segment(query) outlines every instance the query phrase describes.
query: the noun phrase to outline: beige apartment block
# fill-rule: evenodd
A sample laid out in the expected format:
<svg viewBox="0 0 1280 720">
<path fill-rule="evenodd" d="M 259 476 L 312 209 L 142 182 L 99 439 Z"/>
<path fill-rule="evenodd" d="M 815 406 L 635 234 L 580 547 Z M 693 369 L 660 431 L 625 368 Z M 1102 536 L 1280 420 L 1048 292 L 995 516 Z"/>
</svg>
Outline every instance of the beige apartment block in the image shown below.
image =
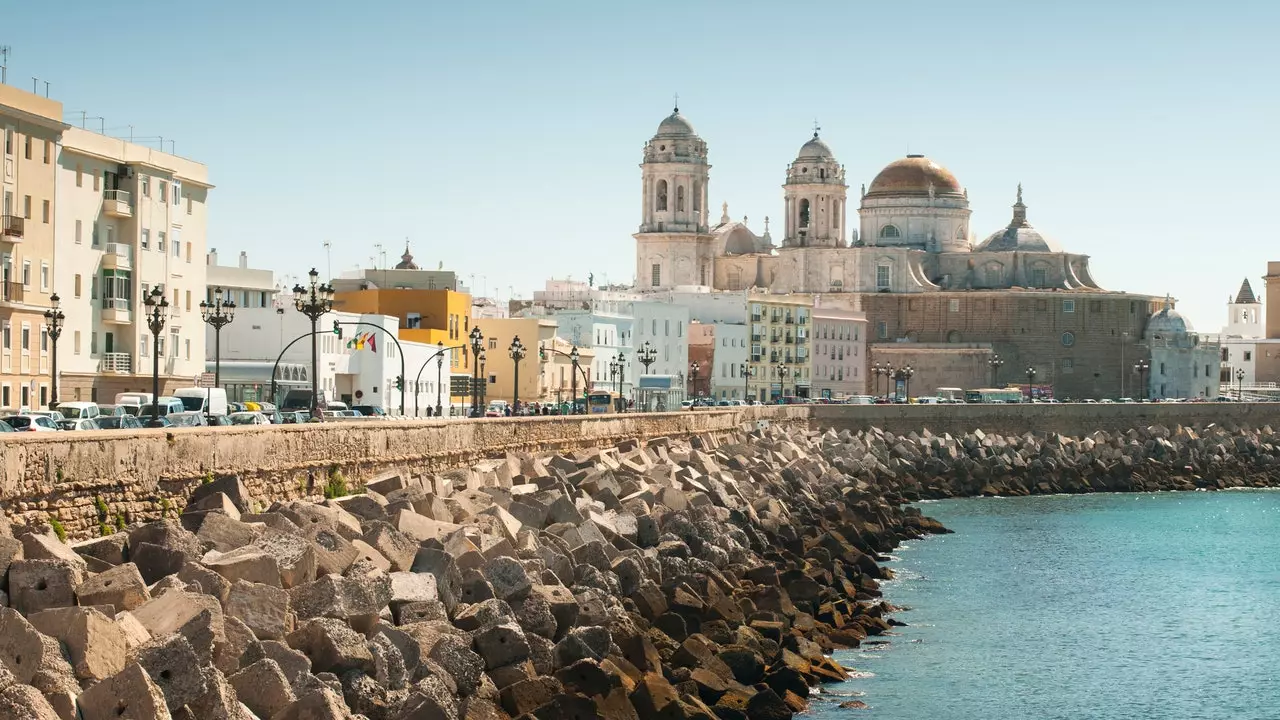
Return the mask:
<svg viewBox="0 0 1280 720">
<path fill-rule="evenodd" d="M 567 359 L 557 363 L 553 352 L 540 357 L 539 348 L 543 344 L 552 348 L 557 330 L 557 320 L 545 318 L 484 318 L 474 321 L 484 335 L 485 352 L 486 396 L 488 401 L 503 400 L 509 403 L 514 400 L 516 368 L 510 353 L 511 342 L 518 336 L 526 352 L 519 364 L 519 400 L 522 406 L 527 402 L 547 402 L 554 399 L 556 389 L 568 381 L 559 377 L 568 365 Z"/>
<path fill-rule="evenodd" d="M 812 383 L 811 344 L 813 301 L 810 295 L 774 295 L 767 293 L 753 293 L 748 297 L 749 319 L 751 327 L 751 341 L 749 395 L 763 402 L 771 402 L 780 397 L 809 397 Z"/>
<path fill-rule="evenodd" d="M 59 347 L 60 399 L 111 402 L 119 391 L 151 391 L 154 362 L 158 357 L 162 392 L 191 385 L 205 369 L 206 330 L 198 306 L 206 298 L 207 202 L 211 188 L 206 165 L 127 141 L 76 128 L 65 129 L 56 163 L 58 197 L 56 286 L 67 318 Z M 156 355 L 144 305 L 145 297 L 158 286 L 169 304 L 166 324 L 160 336 L 160 352 Z"/>
<path fill-rule="evenodd" d="M 0 84 L 0 203 L 0 351 L 0 411 L 44 407 L 50 398 L 51 346 L 44 315 L 54 291 L 54 253 L 56 220 L 56 155 L 60 136 L 67 126 L 62 122 L 62 103 Z"/>
</svg>

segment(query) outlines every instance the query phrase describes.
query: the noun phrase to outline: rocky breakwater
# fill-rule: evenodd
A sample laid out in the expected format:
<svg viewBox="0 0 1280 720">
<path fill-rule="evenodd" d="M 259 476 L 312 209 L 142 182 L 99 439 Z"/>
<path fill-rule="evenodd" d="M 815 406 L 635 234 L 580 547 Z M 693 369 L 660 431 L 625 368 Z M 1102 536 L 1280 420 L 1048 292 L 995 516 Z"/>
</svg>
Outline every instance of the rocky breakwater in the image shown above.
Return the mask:
<svg viewBox="0 0 1280 720">
<path fill-rule="evenodd" d="M 1280 486 L 1280 435 L 1271 429 L 1216 425 L 1203 428 L 1152 426 L 1116 433 L 1100 431 L 1079 437 L 1029 431 L 1020 435 L 989 434 L 979 430 L 959 436 L 922 431 L 896 434 L 874 428 L 859 432 L 828 430 L 822 437 L 822 452 L 842 473 L 881 485 L 885 491 L 911 500 L 984 495 L 1018 495 L 1097 492 L 1136 492 L 1205 490 Z"/>
<path fill-rule="evenodd" d="M 517 455 L 432 475 L 391 474 L 344 498 L 261 505 L 235 477 L 217 478 L 195 489 L 178 516 L 68 545 L 46 528 L 0 528 L 0 575 L 5 593 L 0 611 L 0 718 L 254 720 L 486 720 L 498 718 L 735 718 L 771 720 L 805 710 L 813 685 L 847 677 L 827 653 L 890 628 L 877 583 L 889 574 L 877 563 L 900 539 L 943 530 L 875 481 L 852 479 L 828 460 L 828 446 L 851 458 L 839 436 L 774 428 L 673 442 L 666 439 L 556 456 Z"/>
</svg>

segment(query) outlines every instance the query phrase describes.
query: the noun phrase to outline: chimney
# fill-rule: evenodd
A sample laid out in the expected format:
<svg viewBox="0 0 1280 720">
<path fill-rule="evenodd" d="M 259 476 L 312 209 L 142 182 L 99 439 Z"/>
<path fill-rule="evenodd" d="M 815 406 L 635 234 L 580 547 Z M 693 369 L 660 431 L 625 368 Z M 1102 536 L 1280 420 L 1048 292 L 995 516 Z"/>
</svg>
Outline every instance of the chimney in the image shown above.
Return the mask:
<svg viewBox="0 0 1280 720">
<path fill-rule="evenodd" d="M 213 248 L 208 251 L 207 256 L 207 266 L 217 266 L 217 253 L 216 248 Z"/>
<path fill-rule="evenodd" d="M 247 251 L 241 251 L 239 257 L 239 268 L 243 269 L 247 269 L 248 265 L 247 260 Z"/>
</svg>

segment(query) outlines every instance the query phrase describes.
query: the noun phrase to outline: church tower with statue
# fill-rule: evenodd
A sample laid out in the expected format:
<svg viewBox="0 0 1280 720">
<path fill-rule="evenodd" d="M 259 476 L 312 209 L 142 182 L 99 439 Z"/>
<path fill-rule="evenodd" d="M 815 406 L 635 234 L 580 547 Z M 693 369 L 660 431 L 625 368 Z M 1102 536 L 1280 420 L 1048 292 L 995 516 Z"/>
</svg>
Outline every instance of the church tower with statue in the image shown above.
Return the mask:
<svg viewBox="0 0 1280 720">
<path fill-rule="evenodd" d="M 635 236 L 637 255 L 636 286 L 645 290 L 660 290 L 683 286 L 711 286 L 714 274 L 715 249 L 708 221 L 708 190 L 709 170 L 707 146 L 676 107 L 660 124 L 653 138 L 645 145 L 642 168 L 642 221 Z"/>
</svg>

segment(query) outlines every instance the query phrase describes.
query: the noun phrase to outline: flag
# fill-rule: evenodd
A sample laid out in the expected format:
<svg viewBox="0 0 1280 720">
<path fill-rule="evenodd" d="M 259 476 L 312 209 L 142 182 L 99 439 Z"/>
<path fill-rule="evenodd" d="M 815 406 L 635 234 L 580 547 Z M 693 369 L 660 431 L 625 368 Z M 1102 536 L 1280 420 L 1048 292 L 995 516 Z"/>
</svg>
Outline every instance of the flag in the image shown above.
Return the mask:
<svg viewBox="0 0 1280 720">
<path fill-rule="evenodd" d="M 367 342 L 370 350 L 375 353 L 377 352 L 375 341 L 375 337 L 374 333 L 367 333 Z"/>
</svg>

